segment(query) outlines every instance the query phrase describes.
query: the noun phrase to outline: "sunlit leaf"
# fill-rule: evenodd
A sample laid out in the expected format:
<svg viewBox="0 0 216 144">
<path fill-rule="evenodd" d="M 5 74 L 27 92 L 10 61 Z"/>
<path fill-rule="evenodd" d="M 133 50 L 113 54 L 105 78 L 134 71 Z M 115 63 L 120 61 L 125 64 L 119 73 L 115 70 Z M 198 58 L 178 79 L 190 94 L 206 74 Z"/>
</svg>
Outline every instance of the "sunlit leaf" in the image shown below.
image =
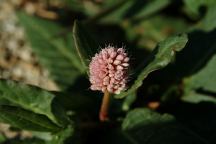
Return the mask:
<svg viewBox="0 0 216 144">
<path fill-rule="evenodd" d="M 146 67 L 145 65 L 144 67 L 138 76 L 134 83 L 126 92 L 122 92 L 121 94 L 117 95 L 116 94 L 116 98 L 121 98 L 131 94 L 137 90 L 142 84 L 144 79 L 152 72 L 156 70 L 158 70 L 165 67 L 166 66 L 175 58 L 175 53 L 182 50 L 185 46 L 187 42 L 187 35 L 185 34 L 180 35 L 171 37 L 170 37 L 163 41 L 159 43 L 157 48 L 153 51 L 148 63 Z"/>
<path fill-rule="evenodd" d="M 17 127 L 21 129 L 36 131 L 48 131 L 55 132 L 60 130 L 61 128 L 59 127 L 51 121 L 45 116 L 44 115 L 36 114 L 30 111 L 25 110 L 21 108 L 12 106 L 0 106 L 0 121 L 6 123 L 10 124 L 15 127 Z"/>
<path fill-rule="evenodd" d="M 27 37 L 30 41 L 34 52 L 36 53 L 39 58 L 40 63 L 50 70 L 51 77 L 53 78 L 60 87 L 64 89 L 71 85 L 74 81 L 83 71 L 82 67 L 80 67 L 80 63 L 74 49 L 73 44 L 72 34 L 70 33 L 66 33 L 66 30 L 58 24 L 51 21 L 41 19 L 36 17 L 30 16 L 22 12 L 20 12 L 16 15 L 18 15 L 20 21 L 19 21 L 24 27 L 26 31 Z M 62 35 L 63 35 L 64 38 L 62 38 Z"/>
<path fill-rule="evenodd" d="M 15 105 L 20 107 L 38 114 L 44 115 L 57 124 L 60 124 L 53 112 L 53 100 L 55 96 L 51 93 L 47 91 L 37 87 L 28 85 L 18 82 L 10 80 L 5 80 L 1 79 L 0 82 L 0 99 L 5 99 L 7 103 L 3 103 L 4 105 L 10 103 L 11 105 Z M 60 105 L 59 108 L 60 109 L 61 109 Z"/>
</svg>

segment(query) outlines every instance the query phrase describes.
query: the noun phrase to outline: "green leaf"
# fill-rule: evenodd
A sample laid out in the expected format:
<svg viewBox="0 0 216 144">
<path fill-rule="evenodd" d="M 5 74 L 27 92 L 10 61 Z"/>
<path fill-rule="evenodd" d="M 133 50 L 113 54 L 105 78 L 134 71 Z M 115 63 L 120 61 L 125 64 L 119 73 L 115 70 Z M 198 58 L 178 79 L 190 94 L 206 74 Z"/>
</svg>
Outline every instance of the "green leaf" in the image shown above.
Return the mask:
<svg viewBox="0 0 216 144">
<path fill-rule="evenodd" d="M 6 141 L 6 137 L 4 135 L 0 134 L 0 143 L 2 143 Z"/>
<path fill-rule="evenodd" d="M 44 115 L 46 116 L 55 123 L 58 124 L 60 124 L 60 120 L 56 120 L 58 119 L 54 116 L 52 107 L 53 103 L 54 95 L 51 93 L 47 91 L 37 87 L 28 85 L 18 82 L 10 80 L 5 80 L 1 79 L 0 82 L 0 100 L 3 99 L 7 100 L 7 102 L 9 102 L 13 105 L 15 105 L 38 114 Z M 60 109 L 62 108 L 60 107 L 59 107 Z"/>
<path fill-rule="evenodd" d="M 195 17 L 195 18 L 199 17 L 202 13 L 201 14 L 201 9 L 203 6 L 206 10 L 206 12 L 204 16 L 200 21 L 196 27 L 199 29 L 206 30 L 204 31 L 209 31 L 213 30 L 216 26 L 216 9 L 215 11 L 216 5 L 216 1 L 214 0 L 184 0 L 185 5 L 186 7 L 186 11 L 189 12 L 187 13 L 193 17 L 191 18 Z"/>
<path fill-rule="evenodd" d="M 119 1 L 119 3 L 115 3 L 107 9 L 109 10 L 104 10 L 96 16 L 95 17 L 97 18 L 91 18 L 94 19 L 98 19 L 100 18 L 102 22 L 115 22 L 120 23 L 125 19 L 139 20 L 145 18 L 146 18 L 166 7 L 170 2 L 170 0 L 162 0 L 164 1 L 158 0 L 149 1 L 137 0 L 121 0 L 123 1 Z"/>
<path fill-rule="evenodd" d="M 171 1 L 169 0 L 162 0 L 164 1 L 158 0 L 155 0 L 151 1 L 149 3 L 145 4 L 146 5 L 135 14 L 134 15 L 132 18 L 133 20 L 137 20 L 145 18 L 152 15 L 153 14 L 159 11 L 167 6 L 168 6 L 168 3 L 169 5 Z M 140 6 L 138 1 L 137 4 L 133 4 L 136 5 L 133 7 L 137 6 L 138 7 Z M 140 0 L 140 3 L 144 3 L 144 2 Z M 134 9 L 135 11 L 135 8 Z"/>
<path fill-rule="evenodd" d="M 0 121 L 6 123 L 7 123 L 15 127 L 17 127 L 21 129 L 36 131 L 48 131 L 55 132 L 61 129 L 59 127 L 51 121 L 45 116 L 44 115 L 36 114 L 30 111 L 25 110 L 21 108 L 12 106 L 5 106 L 1 105 L 0 108 Z"/>
<path fill-rule="evenodd" d="M 52 140 L 47 142 L 47 144 L 64 144 L 64 141 L 72 135 L 73 135 L 74 130 L 72 126 L 70 124 L 68 127 L 54 135 Z"/>
<path fill-rule="evenodd" d="M 64 89 L 71 85 L 74 81 L 83 71 L 82 67 L 80 67 L 80 63 L 74 49 L 73 45 L 72 34 L 70 33 L 65 33 L 63 39 L 61 35 L 62 32 L 66 32 L 66 30 L 56 23 L 46 20 L 41 19 L 36 17 L 30 16 L 22 12 L 18 12 L 18 14 L 17 14 L 21 24 L 23 25 L 26 31 L 27 36 L 31 43 L 33 50 L 37 55 L 39 57 L 39 61 L 44 65 L 44 67 L 48 68 L 52 77 L 57 83 L 60 87 Z"/>
<path fill-rule="evenodd" d="M 32 136 L 35 138 L 40 139 L 46 141 L 51 141 L 53 137 L 52 133 L 48 132 L 43 132 L 35 131 L 31 131 Z"/>
<path fill-rule="evenodd" d="M 32 132 L 33 136 L 38 139 L 43 140 L 44 144 L 64 144 L 64 142 L 74 134 L 74 129 L 72 125 L 68 125 L 67 127 L 62 130 L 58 131 L 57 133 L 43 132 Z"/>
<path fill-rule="evenodd" d="M 184 95 L 182 98 L 182 100 L 189 102 L 196 103 L 203 102 L 201 101 L 206 101 L 216 103 L 216 99 L 215 97 L 216 91 L 216 87 L 215 83 L 216 79 L 215 72 L 216 74 L 216 67 L 215 69 L 216 63 L 216 54 L 214 54 L 214 55 L 202 69 L 191 77 L 185 79 L 184 82 L 185 89 L 184 90 Z M 213 47 L 216 48 L 216 45 Z"/>
<path fill-rule="evenodd" d="M 191 90 L 191 91 L 185 94 L 184 95 L 181 99 L 184 101 L 192 103 L 197 103 L 197 104 L 201 102 L 209 102 L 216 103 L 216 98 L 213 96 L 208 94 L 204 94 L 198 93 L 194 90 Z"/>
<path fill-rule="evenodd" d="M 73 37 L 76 50 L 76 51 L 79 56 L 80 60 L 82 64 L 81 66 L 87 71 L 90 60 L 89 59 L 94 56 L 97 51 L 99 47 L 98 46 L 92 37 L 88 32 L 86 28 L 88 26 L 84 27 L 84 25 L 80 22 L 76 21 L 74 22 L 73 31 Z"/>
<path fill-rule="evenodd" d="M 102 8 L 109 8 L 119 3 L 119 1 L 113 0 L 107 0 L 102 3 Z"/>
<path fill-rule="evenodd" d="M 102 20 L 104 22 L 119 22 L 121 20 L 122 14 L 126 11 L 128 7 L 131 3 L 131 0 L 125 0 L 115 1 L 115 2 L 111 0 L 109 0 L 105 2 L 101 9 L 98 13 L 91 17 L 86 21 L 91 22 Z"/>
<path fill-rule="evenodd" d="M 193 132 L 179 124 L 171 115 L 165 114 L 161 115 L 148 109 L 143 109 L 139 108 L 141 109 L 136 109 L 129 112 L 124 120 L 122 125 L 122 129 L 126 138 L 132 143 L 141 144 L 145 143 L 152 144 L 164 143 L 165 144 L 174 144 L 172 143 L 179 144 L 185 143 L 189 144 L 194 143 L 199 144 L 203 144 L 207 143 L 206 141 Z"/>
<path fill-rule="evenodd" d="M 189 10 L 190 12 L 196 15 L 199 15 L 199 10 L 201 6 L 206 6 L 207 7 L 215 4 L 215 1 L 213 0 L 183 0 L 183 1 L 185 5 Z"/>
<path fill-rule="evenodd" d="M 183 20 L 178 18 L 172 17 L 167 17 L 162 14 L 158 15 L 156 15 L 148 18 L 148 19 L 135 23 L 132 21 L 127 21 L 123 22 L 122 26 L 126 32 L 127 38 L 132 42 L 136 41 L 137 45 L 141 48 L 149 50 L 152 50 L 158 42 L 162 41 L 163 40 L 168 36 L 180 33 L 187 32 L 188 27 L 187 23 Z"/>
<path fill-rule="evenodd" d="M 67 8 L 69 8 L 74 11 L 79 12 L 83 12 L 84 8 L 82 2 L 81 1 L 73 0 L 64 0 Z"/>
<path fill-rule="evenodd" d="M 202 28 L 206 31 L 211 31 L 215 29 L 216 27 L 216 1 L 214 4 L 209 6 L 208 9 L 208 10 L 205 16 L 201 22 L 201 24 L 200 24 Z"/>
<path fill-rule="evenodd" d="M 144 79 L 152 72 L 160 69 L 163 68 L 169 64 L 174 59 L 176 52 L 178 52 L 182 50 L 185 46 L 188 40 L 187 35 L 185 34 L 180 35 L 171 37 L 170 37 L 163 41 L 158 44 L 158 46 L 152 53 L 149 60 L 151 62 L 145 67 L 144 67 L 140 74 L 138 76 L 134 83 L 126 92 L 122 92 L 121 94 L 117 95 L 116 94 L 116 98 L 122 98 L 135 92 L 142 84 Z"/>
<path fill-rule="evenodd" d="M 94 117 L 98 118 L 98 110 L 100 109 L 101 101 L 102 96 L 99 96 L 97 92 L 88 90 L 89 86 L 89 81 L 84 76 L 79 78 L 78 83 L 77 85 L 73 85 L 68 91 L 64 92 L 59 92 L 55 93 L 56 97 L 55 96 L 55 101 L 57 101 L 60 105 L 64 107 L 65 110 L 72 112 L 73 116 L 77 117 L 76 118 L 84 116 L 84 117 L 88 117 L 90 120 L 92 117 L 96 118 Z"/>
<path fill-rule="evenodd" d="M 206 101 L 215 103 L 216 101 L 215 95 L 216 93 L 216 86 L 215 84 L 216 78 L 215 74 L 216 70 L 216 45 L 215 41 L 216 31 L 212 31 L 214 32 L 208 33 L 199 32 L 197 33 L 191 34 L 190 39 L 188 46 L 185 50 L 188 50 L 184 52 L 182 56 L 188 59 L 180 60 L 183 62 L 178 64 L 182 66 L 185 62 L 189 62 L 188 63 L 181 67 L 182 71 L 181 73 L 182 73 L 189 70 L 189 74 L 183 77 L 183 83 L 184 81 L 183 88 L 184 92 L 182 98 L 185 101 L 194 103 L 198 103 L 203 101 L 207 102 Z M 193 55 L 194 56 L 190 57 L 189 56 L 193 54 Z"/>
<path fill-rule="evenodd" d="M 191 84 L 193 89 L 196 89 L 201 88 L 206 91 L 211 91 L 216 93 L 216 84 L 215 86 L 216 78 L 215 74 L 216 72 L 216 54 L 214 54 L 214 55 L 202 69 L 197 73 L 190 77 Z M 215 47 L 216 49 L 216 44 Z"/>
<path fill-rule="evenodd" d="M 122 105 L 122 109 L 125 111 L 127 111 L 131 108 L 130 107 L 133 103 L 134 101 L 135 103 L 136 97 L 136 93 L 137 92 L 133 93 L 127 96 L 124 101 Z"/>
</svg>

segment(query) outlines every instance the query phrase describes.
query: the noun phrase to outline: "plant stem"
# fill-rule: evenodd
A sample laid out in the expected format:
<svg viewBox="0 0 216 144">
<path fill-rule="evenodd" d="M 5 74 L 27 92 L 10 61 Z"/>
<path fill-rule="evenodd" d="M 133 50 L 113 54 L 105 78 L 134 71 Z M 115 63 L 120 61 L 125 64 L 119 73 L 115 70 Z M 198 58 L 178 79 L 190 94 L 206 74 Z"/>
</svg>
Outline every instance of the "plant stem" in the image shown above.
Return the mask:
<svg viewBox="0 0 216 144">
<path fill-rule="evenodd" d="M 104 94 L 100 110 L 99 117 L 100 121 L 105 122 L 103 121 L 108 121 L 109 119 L 108 115 L 110 100 L 110 95 L 108 91 L 106 90 L 104 93 Z"/>
</svg>

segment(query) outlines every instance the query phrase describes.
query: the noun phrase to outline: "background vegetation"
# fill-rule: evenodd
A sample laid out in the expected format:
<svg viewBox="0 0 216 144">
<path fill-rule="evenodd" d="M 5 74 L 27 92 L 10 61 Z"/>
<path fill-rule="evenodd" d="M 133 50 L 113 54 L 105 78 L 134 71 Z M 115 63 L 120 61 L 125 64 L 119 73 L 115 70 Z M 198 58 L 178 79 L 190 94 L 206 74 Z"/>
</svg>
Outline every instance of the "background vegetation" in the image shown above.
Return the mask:
<svg viewBox="0 0 216 144">
<path fill-rule="evenodd" d="M 58 91 L 49 91 L 45 89 L 6 79 L 0 79 L 0 121 L 11 125 L 14 130 L 19 131 L 24 129 L 31 131 L 33 137 L 26 139 L 17 138 L 9 139 L 0 134 L 0 139 L 2 143 L 22 144 L 26 143 L 39 144 L 101 143 L 158 144 L 189 144 L 193 143 L 200 144 L 216 144 L 216 97 L 216 74 L 216 30 L 216 0 L 210 0 L 97 0 L 93 1 L 87 0 L 75 0 L 31 1 L 27 0 L 18 5 L 16 13 L 20 24 L 24 27 L 26 36 L 40 64 L 49 71 L 49 75 L 58 87 Z M 110 111 L 110 121 L 105 123 L 99 122 L 98 117 L 102 93 L 90 91 L 87 72 L 90 58 L 99 50 L 109 44 L 126 48 L 131 58 L 130 79 L 127 90 L 118 95 L 113 95 Z"/>
</svg>

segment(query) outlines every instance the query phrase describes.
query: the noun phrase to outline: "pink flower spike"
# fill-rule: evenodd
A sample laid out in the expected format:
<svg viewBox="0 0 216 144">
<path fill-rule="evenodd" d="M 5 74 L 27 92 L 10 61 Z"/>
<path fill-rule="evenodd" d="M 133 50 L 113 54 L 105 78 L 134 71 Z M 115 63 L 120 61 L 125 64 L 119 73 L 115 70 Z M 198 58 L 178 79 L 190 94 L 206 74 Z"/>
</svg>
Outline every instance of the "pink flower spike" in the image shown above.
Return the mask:
<svg viewBox="0 0 216 144">
<path fill-rule="evenodd" d="M 108 46 L 100 51 L 100 52 L 95 54 L 95 55 L 92 59 L 89 66 L 90 78 L 91 86 L 91 90 L 99 90 L 103 92 L 107 91 L 107 92 L 111 93 L 118 94 L 123 90 L 125 89 L 126 83 L 128 78 L 129 58 L 124 48 L 116 48 L 112 46 Z"/>
</svg>

